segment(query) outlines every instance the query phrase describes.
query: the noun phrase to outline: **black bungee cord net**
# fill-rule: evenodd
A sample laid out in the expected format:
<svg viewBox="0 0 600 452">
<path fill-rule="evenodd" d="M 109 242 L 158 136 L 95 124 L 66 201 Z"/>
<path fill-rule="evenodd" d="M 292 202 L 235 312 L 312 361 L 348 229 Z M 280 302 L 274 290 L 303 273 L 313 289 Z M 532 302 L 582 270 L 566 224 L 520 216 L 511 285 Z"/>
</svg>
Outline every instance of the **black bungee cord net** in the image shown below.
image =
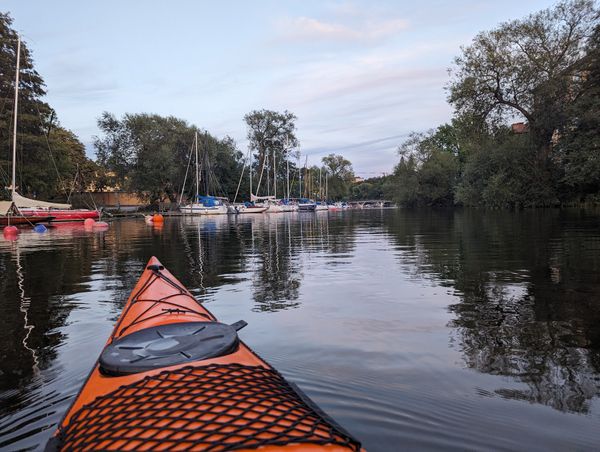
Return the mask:
<svg viewBox="0 0 600 452">
<path fill-rule="evenodd" d="M 60 431 L 47 450 L 184 450 L 225 451 L 256 449 L 265 446 L 307 445 L 338 445 L 353 451 L 360 451 L 361 444 L 319 409 L 302 393 L 275 370 L 270 368 L 237 364 L 213 364 L 205 366 L 188 366 L 149 376 L 97 398 L 77 411 Z"/>
</svg>

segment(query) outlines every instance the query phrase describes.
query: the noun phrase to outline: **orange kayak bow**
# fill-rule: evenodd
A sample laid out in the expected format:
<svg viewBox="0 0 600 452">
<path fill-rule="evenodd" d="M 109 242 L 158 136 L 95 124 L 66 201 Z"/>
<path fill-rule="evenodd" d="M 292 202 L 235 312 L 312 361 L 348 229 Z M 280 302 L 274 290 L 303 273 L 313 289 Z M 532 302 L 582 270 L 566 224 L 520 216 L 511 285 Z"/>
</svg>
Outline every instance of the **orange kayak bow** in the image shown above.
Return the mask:
<svg viewBox="0 0 600 452">
<path fill-rule="evenodd" d="M 218 322 L 156 258 L 152 257 L 130 296 L 108 341 L 88 378 L 45 450 L 199 450 L 222 451 L 236 450 L 287 451 L 359 451 L 361 444 L 324 413 L 304 394 L 255 353 L 238 338 L 237 331 L 247 325 L 243 320 L 229 325 Z"/>
</svg>

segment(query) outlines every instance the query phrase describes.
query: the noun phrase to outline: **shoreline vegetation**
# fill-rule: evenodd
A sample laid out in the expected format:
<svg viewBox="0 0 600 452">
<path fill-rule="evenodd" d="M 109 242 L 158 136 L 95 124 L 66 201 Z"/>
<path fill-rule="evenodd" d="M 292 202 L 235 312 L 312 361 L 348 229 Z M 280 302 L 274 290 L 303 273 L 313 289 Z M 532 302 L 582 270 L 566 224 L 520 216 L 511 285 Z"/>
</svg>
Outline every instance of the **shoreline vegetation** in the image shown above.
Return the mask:
<svg viewBox="0 0 600 452">
<path fill-rule="evenodd" d="M 60 125 L 55 111 L 44 101 L 45 89 L 43 78 L 35 69 L 29 47 L 22 43 L 18 141 L 18 186 L 25 196 L 69 201 L 74 193 L 117 191 L 133 193 L 149 204 L 178 201 L 182 193 L 187 200 L 193 195 L 191 187 L 182 187 L 192 152 L 192 144 L 196 133 L 213 175 L 202 182 L 204 192 L 238 201 L 249 200 L 248 167 L 241 180 L 244 167 L 251 164 L 255 191 L 261 179 L 260 194 L 284 193 L 289 170 L 292 197 L 322 198 L 323 178 L 327 178 L 328 200 L 389 199 L 404 207 L 480 207 L 498 209 L 600 205 L 600 8 L 592 0 L 570 0 L 475 35 L 470 45 L 461 48 L 451 67 L 446 91 L 455 116 L 448 122 L 425 132 L 413 132 L 398 148 L 399 160 L 390 175 L 357 181 L 351 162 L 341 155 L 331 154 L 310 167 L 300 154 L 294 113 L 256 109 L 245 116 L 249 151 L 243 153 L 231 137 L 218 138 L 205 129 L 178 118 L 146 113 L 125 114 L 120 118 L 109 112 L 101 113 L 97 123 L 101 135 L 94 137 L 95 161 L 87 157 L 84 146 L 75 134 Z M 9 13 L 0 13 L 0 177 L 4 187 L 9 185 L 12 120 L 14 113 L 14 79 L 17 36 Z"/>
</svg>

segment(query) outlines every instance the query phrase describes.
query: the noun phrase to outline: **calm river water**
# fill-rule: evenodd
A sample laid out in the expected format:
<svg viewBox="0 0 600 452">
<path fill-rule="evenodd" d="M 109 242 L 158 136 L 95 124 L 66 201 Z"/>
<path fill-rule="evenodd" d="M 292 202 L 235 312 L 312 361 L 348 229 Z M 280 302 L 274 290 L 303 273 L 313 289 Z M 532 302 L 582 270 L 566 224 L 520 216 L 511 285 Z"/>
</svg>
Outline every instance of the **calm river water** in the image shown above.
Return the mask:
<svg viewBox="0 0 600 452">
<path fill-rule="evenodd" d="M 160 230 L 135 219 L 113 222 L 107 232 L 87 232 L 80 226 L 60 226 L 42 235 L 25 230 L 14 243 L 0 238 L 0 449 L 40 448 L 49 437 L 92 366 L 148 258 L 154 255 L 225 323 L 245 319 L 250 325 L 240 332 L 242 339 L 308 394 L 361 441 L 370 452 L 405 449 L 436 450 L 587 450 L 600 448 L 600 215 L 592 212 L 547 210 L 515 213 L 499 212 L 414 212 L 401 210 L 168 219 Z"/>
</svg>

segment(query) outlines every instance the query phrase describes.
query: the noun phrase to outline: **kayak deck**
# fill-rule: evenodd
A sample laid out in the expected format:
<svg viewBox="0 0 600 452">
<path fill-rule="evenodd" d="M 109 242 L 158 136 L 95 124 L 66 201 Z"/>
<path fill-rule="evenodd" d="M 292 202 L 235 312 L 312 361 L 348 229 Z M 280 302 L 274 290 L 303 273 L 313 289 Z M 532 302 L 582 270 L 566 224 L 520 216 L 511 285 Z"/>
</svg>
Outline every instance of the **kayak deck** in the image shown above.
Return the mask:
<svg viewBox="0 0 600 452">
<path fill-rule="evenodd" d="M 199 450 L 222 451 L 230 450 L 293 451 L 337 451 L 360 450 L 360 443 L 324 413 L 302 392 L 257 355 L 241 341 L 236 341 L 234 348 L 223 348 L 222 355 L 196 361 L 190 351 L 200 343 L 223 340 L 220 334 L 194 337 L 166 336 L 160 332 L 161 325 L 173 331 L 180 324 L 192 322 L 196 325 L 219 323 L 156 259 L 152 258 L 130 297 L 103 353 L 113 354 L 110 347 L 134 348 L 134 355 L 125 354 L 123 372 L 118 365 L 110 368 L 117 372 L 103 370 L 101 357 L 45 450 Z M 157 341 L 142 342 L 136 347 L 125 341 L 159 328 Z M 177 364 L 152 368 L 153 361 L 162 362 L 166 354 Z M 148 361 L 148 370 L 140 370 L 139 363 Z M 232 327 L 239 329 L 246 323 L 237 321 Z"/>
<path fill-rule="evenodd" d="M 150 376 L 98 398 L 80 410 L 71 419 L 69 426 L 61 432 L 61 443 L 66 449 L 137 450 L 227 450 L 254 449 L 265 446 L 283 446 L 295 443 L 344 446 L 356 450 L 349 436 L 341 432 L 304 401 L 277 371 L 260 367 L 234 364 L 214 366 L 190 366 Z"/>
</svg>

